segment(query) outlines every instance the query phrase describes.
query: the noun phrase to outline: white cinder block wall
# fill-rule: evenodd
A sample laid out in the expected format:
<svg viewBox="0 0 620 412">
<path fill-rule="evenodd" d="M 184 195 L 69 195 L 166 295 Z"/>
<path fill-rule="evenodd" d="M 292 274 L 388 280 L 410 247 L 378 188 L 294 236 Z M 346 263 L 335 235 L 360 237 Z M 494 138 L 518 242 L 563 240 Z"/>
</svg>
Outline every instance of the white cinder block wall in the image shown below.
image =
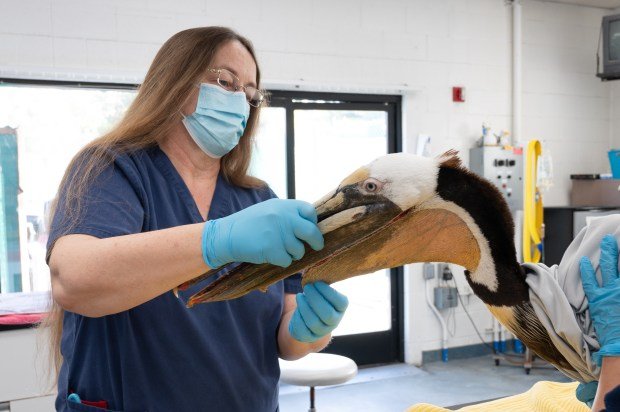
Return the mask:
<svg viewBox="0 0 620 412">
<path fill-rule="evenodd" d="M 600 30 L 602 17 L 613 11 L 592 8 L 569 6 L 534 1 L 526 3 L 524 9 L 524 94 L 523 103 L 524 119 L 523 126 L 525 138 L 540 138 L 546 143 L 542 149 L 550 149 L 553 157 L 556 187 L 547 194 L 546 203 L 550 205 L 567 205 L 570 186 L 569 174 L 577 173 L 593 173 L 610 171 L 606 153 L 609 148 L 610 122 L 610 83 L 601 82 L 595 75 L 596 71 L 595 56 Z"/>
<path fill-rule="evenodd" d="M 611 123 L 610 128 L 610 144 L 611 148 L 616 149 L 620 149 L 620 81 L 615 81 L 611 83 L 610 92 L 610 119 Z"/>
<path fill-rule="evenodd" d="M 620 81 L 612 81 L 610 84 L 610 119 L 611 123 L 610 128 L 610 144 L 612 149 L 620 149 Z M 608 14 L 620 14 L 620 8 L 616 8 L 612 13 L 605 13 Z"/>
<path fill-rule="evenodd" d="M 404 96 L 405 150 L 412 151 L 418 133 L 431 134 L 433 155 L 456 147 L 467 161 L 467 152 L 480 133 L 481 122 L 488 122 L 494 129 L 511 129 L 511 10 L 503 0 L 314 0 L 299 2 L 280 0 L 238 0 L 232 9 L 215 0 L 120 0 L 104 2 L 89 0 L 3 0 L 2 7 L 3 23 L 0 27 L 0 77 L 83 78 L 104 81 L 140 81 L 161 43 L 180 29 L 202 25 L 230 25 L 255 42 L 266 85 L 304 83 L 332 90 L 394 90 L 405 87 L 411 91 Z M 523 5 L 523 139 L 542 138 L 554 156 L 556 184 L 545 196 L 547 205 L 567 205 L 570 173 L 594 172 L 606 169 L 605 154 L 611 143 L 610 112 L 618 119 L 620 110 L 610 105 L 610 86 L 595 79 L 594 55 L 602 16 L 607 10 L 526 0 Z M 422 350 L 439 349 L 439 328 L 425 304 L 419 265 L 407 269 L 407 361 L 420 362 Z M 449 341 L 451 347 L 479 342 L 460 307 L 456 314 L 456 334 Z M 491 326 L 491 318 L 481 303 L 472 297 L 469 307 L 481 330 Z M 451 86 L 466 86 L 466 103 L 451 103 Z"/>
</svg>

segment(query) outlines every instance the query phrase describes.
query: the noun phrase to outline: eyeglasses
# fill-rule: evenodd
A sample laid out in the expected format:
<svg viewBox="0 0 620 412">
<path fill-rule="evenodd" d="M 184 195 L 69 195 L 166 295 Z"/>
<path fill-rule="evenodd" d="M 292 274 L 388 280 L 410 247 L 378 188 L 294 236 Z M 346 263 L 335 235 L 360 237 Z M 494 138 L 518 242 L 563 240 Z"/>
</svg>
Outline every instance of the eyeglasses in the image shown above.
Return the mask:
<svg viewBox="0 0 620 412">
<path fill-rule="evenodd" d="M 239 78 L 227 69 L 216 69 L 210 68 L 207 70 L 218 75 L 217 82 L 219 86 L 228 91 L 232 92 L 243 91 L 249 104 L 254 107 L 259 107 L 265 99 L 264 92 L 252 86 L 243 86 Z"/>
</svg>

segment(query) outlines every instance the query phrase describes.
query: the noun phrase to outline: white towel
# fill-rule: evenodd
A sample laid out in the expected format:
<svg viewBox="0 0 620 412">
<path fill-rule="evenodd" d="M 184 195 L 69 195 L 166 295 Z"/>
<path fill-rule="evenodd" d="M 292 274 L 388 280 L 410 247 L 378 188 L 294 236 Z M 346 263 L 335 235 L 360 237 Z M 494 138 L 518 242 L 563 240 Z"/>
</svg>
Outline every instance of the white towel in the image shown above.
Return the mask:
<svg viewBox="0 0 620 412">
<path fill-rule="evenodd" d="M 42 292 L 26 292 L 4 293 L 0 294 L 0 315 L 20 314 L 31 313 L 43 313 L 49 311 L 51 304 L 51 295 L 49 291 Z"/>
<path fill-rule="evenodd" d="M 547 330 L 556 347 L 565 357 L 578 373 L 562 370 L 567 376 L 582 382 L 597 381 L 601 370 L 591 359 L 591 354 L 600 348 L 589 313 L 587 300 L 582 285 L 579 264 L 581 256 L 589 257 L 595 268 L 600 283 L 599 259 L 600 255 L 600 243 L 605 234 L 613 234 L 620 244 L 620 214 L 614 214 L 593 220 L 580 232 L 567 249 L 559 265 L 548 267 L 543 264 L 522 264 L 526 270 L 531 302 L 540 320 Z"/>
</svg>

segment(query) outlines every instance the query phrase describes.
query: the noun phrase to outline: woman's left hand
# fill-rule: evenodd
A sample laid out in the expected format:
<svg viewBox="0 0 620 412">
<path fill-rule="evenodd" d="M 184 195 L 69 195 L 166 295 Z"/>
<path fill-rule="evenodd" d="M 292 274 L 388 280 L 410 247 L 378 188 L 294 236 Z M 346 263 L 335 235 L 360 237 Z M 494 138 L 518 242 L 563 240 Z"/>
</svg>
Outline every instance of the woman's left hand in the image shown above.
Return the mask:
<svg viewBox="0 0 620 412">
<path fill-rule="evenodd" d="M 303 342 L 314 342 L 333 331 L 339 324 L 348 306 L 348 298 L 324 282 L 308 283 L 304 288 L 304 292 L 296 295 L 297 306 L 289 323 L 289 332 L 294 339 Z"/>
<path fill-rule="evenodd" d="M 601 242 L 601 250 L 599 263 L 602 277 L 602 286 L 598 282 L 593 265 L 587 257 L 583 257 L 580 262 L 581 275 L 583 287 L 588 301 L 590 313 L 599 342 L 601 346 L 599 351 L 592 354 L 595 360 L 600 366 L 602 356 L 620 356 L 620 278 L 618 268 L 619 251 L 616 239 L 611 235 L 606 235 Z"/>
</svg>

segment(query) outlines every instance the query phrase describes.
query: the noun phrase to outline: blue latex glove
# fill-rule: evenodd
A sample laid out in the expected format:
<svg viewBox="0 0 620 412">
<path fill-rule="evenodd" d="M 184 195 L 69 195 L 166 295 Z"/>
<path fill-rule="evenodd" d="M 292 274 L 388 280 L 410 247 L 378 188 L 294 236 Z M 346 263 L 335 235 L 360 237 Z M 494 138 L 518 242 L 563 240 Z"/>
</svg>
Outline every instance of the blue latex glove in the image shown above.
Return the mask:
<svg viewBox="0 0 620 412">
<path fill-rule="evenodd" d="M 587 383 L 580 383 L 576 389 L 576 395 L 577 399 L 585 403 L 588 407 L 592 407 L 596 394 L 598 387 L 598 381 L 592 381 Z"/>
<path fill-rule="evenodd" d="M 305 248 L 302 241 L 306 242 L 315 250 L 321 250 L 324 245 L 323 237 L 318 228 L 316 212 L 311 204 L 297 200 L 271 199 L 254 205 L 226 217 L 205 222 L 202 238 L 202 252 L 205 263 L 213 269 L 230 262 L 269 263 L 283 267 L 289 266 L 293 259 L 298 260 L 305 254 Z"/>
<path fill-rule="evenodd" d="M 296 295 L 297 307 L 294 312 L 289 324 L 289 331 L 292 337 L 297 340 L 303 342 L 313 342 L 323 337 L 335 329 L 340 322 L 348 305 L 348 298 L 330 286 L 323 282 L 317 282 L 305 285 L 304 292 Z"/>
<path fill-rule="evenodd" d="M 620 279 L 618 271 L 618 245 L 613 235 L 606 235 L 601 242 L 601 251 L 599 264 L 601 269 L 602 281 L 602 286 L 599 286 L 594 269 L 588 257 L 582 257 L 580 261 L 580 267 L 583 286 L 588 301 L 590 313 L 601 348 L 593 354 L 593 358 L 599 366 L 604 356 L 620 356 Z"/>
</svg>

